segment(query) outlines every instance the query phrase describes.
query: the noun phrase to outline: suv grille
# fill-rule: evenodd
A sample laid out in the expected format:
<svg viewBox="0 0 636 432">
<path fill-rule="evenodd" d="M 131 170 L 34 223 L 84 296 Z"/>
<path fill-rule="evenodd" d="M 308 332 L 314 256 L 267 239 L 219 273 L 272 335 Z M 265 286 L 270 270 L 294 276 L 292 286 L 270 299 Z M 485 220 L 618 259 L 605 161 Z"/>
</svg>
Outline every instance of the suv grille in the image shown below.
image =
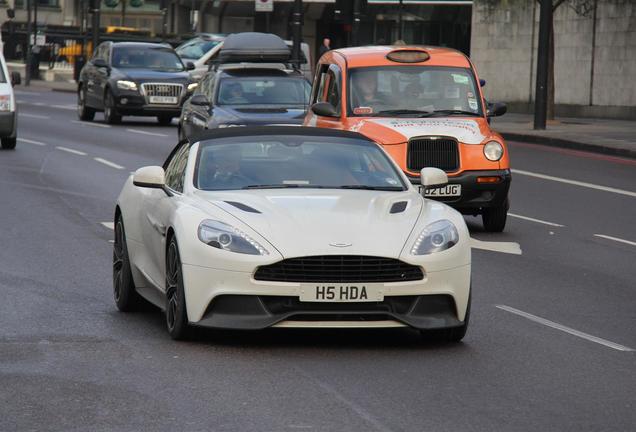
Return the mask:
<svg viewBox="0 0 636 432">
<path fill-rule="evenodd" d="M 442 137 L 418 137 L 410 140 L 408 144 L 407 157 L 407 167 L 410 171 L 419 172 L 422 168 L 429 167 L 439 168 L 445 171 L 456 171 L 459 167 L 459 159 L 458 144 L 456 140 L 452 138 Z"/>
<path fill-rule="evenodd" d="M 345 255 L 328 255 L 326 256 L 314 256 L 286 259 L 270 265 L 259 267 L 254 276 L 255 280 L 290 282 L 332 282 L 336 283 L 353 282 L 396 282 L 420 280 L 424 277 L 421 267 L 408 264 L 396 259 L 367 256 Z"/>
<path fill-rule="evenodd" d="M 146 97 L 148 98 L 152 96 L 175 97 L 179 99 L 181 95 L 183 90 L 183 84 L 163 83 L 143 83 L 141 86 Z"/>
</svg>

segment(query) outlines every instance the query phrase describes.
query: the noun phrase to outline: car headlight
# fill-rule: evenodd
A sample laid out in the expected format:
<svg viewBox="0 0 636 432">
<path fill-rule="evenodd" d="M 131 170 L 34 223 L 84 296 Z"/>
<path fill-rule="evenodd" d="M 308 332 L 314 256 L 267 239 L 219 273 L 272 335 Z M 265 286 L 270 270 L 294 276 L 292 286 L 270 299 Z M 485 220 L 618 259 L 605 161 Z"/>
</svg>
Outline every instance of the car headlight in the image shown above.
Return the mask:
<svg viewBox="0 0 636 432">
<path fill-rule="evenodd" d="M 135 82 L 126 80 L 118 80 L 117 82 L 117 86 L 119 89 L 126 90 L 131 90 L 136 91 L 137 89 L 137 85 Z"/>
<path fill-rule="evenodd" d="M 198 226 L 198 237 L 203 243 L 216 248 L 238 253 L 254 255 L 267 255 L 270 253 L 247 234 L 234 227 L 219 221 L 211 220 L 205 220 Z"/>
<path fill-rule="evenodd" d="M 0 95 L 0 111 L 10 111 L 11 109 L 11 99 L 9 95 Z"/>
<path fill-rule="evenodd" d="M 454 224 L 448 220 L 440 220 L 427 225 L 418 237 L 411 250 L 411 255 L 426 255 L 442 251 L 449 249 L 459 242 L 459 234 Z"/>
<path fill-rule="evenodd" d="M 483 151 L 486 158 L 491 161 L 496 161 L 500 160 L 503 155 L 503 147 L 499 142 L 495 141 L 489 141 L 484 147 Z"/>
<path fill-rule="evenodd" d="M 188 92 L 191 92 L 195 90 L 198 86 L 198 82 L 196 82 L 188 84 L 187 89 Z"/>
</svg>

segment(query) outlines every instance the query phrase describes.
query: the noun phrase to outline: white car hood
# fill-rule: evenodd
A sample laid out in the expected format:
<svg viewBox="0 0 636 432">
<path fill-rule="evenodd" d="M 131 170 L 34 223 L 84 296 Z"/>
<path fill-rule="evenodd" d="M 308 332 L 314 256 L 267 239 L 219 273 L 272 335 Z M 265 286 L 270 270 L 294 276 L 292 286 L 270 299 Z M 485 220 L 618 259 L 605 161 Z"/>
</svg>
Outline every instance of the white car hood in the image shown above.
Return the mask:
<svg viewBox="0 0 636 432">
<path fill-rule="evenodd" d="M 389 192 L 354 190 L 312 190 L 266 189 L 262 190 L 213 192 L 209 191 L 199 191 L 195 194 L 239 219 L 266 239 L 286 258 L 302 256 L 333 254 L 383 256 L 397 259 L 418 219 L 423 201 L 417 193 L 411 191 L 399 192 Z M 393 203 L 407 201 L 405 210 L 397 213 L 390 213 Z M 247 211 L 227 202 L 239 203 L 260 212 Z"/>
</svg>

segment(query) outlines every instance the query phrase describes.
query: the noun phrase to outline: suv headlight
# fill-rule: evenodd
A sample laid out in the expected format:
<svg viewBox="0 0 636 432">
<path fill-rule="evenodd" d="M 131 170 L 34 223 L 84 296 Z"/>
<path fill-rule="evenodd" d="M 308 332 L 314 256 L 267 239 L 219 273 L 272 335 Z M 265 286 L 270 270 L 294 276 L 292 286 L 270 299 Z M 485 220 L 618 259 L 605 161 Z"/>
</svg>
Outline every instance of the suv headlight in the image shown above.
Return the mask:
<svg viewBox="0 0 636 432">
<path fill-rule="evenodd" d="M 491 141 L 484 145 L 483 151 L 486 158 L 491 161 L 496 161 L 500 160 L 503 155 L 503 146 L 499 142 L 495 141 Z"/>
<path fill-rule="evenodd" d="M 117 82 L 117 86 L 119 89 L 136 91 L 137 89 L 137 85 L 135 82 L 126 80 L 118 80 Z"/>
<path fill-rule="evenodd" d="M 198 237 L 203 243 L 216 248 L 238 253 L 254 255 L 268 255 L 269 252 L 253 239 L 245 233 L 234 227 L 219 221 L 211 220 L 205 220 L 198 226 Z"/>
<path fill-rule="evenodd" d="M 10 111 L 11 109 L 11 97 L 8 95 L 0 95 L 0 111 Z"/>
<path fill-rule="evenodd" d="M 459 238 L 458 231 L 453 223 L 448 220 L 440 220 L 427 225 L 418 237 L 411 250 L 411 255 L 426 255 L 442 251 L 449 249 L 459 242 Z"/>
<path fill-rule="evenodd" d="M 187 92 L 191 92 L 195 90 L 198 86 L 198 82 L 196 82 L 188 84 L 187 88 Z"/>
</svg>

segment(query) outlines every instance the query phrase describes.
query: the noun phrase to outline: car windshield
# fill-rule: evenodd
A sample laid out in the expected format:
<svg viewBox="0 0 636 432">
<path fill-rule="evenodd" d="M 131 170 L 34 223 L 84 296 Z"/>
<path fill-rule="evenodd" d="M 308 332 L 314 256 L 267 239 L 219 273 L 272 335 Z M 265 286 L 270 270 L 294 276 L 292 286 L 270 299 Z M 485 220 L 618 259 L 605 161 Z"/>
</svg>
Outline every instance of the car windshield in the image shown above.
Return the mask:
<svg viewBox="0 0 636 432">
<path fill-rule="evenodd" d="M 180 57 L 189 59 L 194 60 L 198 60 L 205 54 L 221 42 L 221 40 L 208 39 L 197 37 L 182 44 L 176 48 L 176 52 Z"/>
<path fill-rule="evenodd" d="M 138 47 L 114 47 L 112 57 L 112 66 L 118 68 L 129 68 L 150 69 L 164 71 L 176 72 L 185 70 L 184 66 L 180 59 L 171 48 L 163 47 L 150 48 L 140 46 Z"/>
<path fill-rule="evenodd" d="M 368 67 L 351 69 L 349 73 L 349 116 L 368 116 L 391 117 L 399 116 L 418 117 L 449 115 L 482 116 L 482 109 L 474 77 L 469 68 L 421 66 L 386 66 L 384 67 Z"/>
<path fill-rule="evenodd" d="M 382 150 L 375 144 L 361 139 L 337 137 L 295 136 L 266 136 L 246 136 L 215 139 L 201 142 L 197 157 L 194 183 L 197 188 L 205 190 L 233 190 L 299 188 L 357 189 L 367 190 L 404 191 L 406 187 L 396 169 Z"/>
<path fill-rule="evenodd" d="M 304 78 L 288 77 L 243 77 L 239 78 L 226 78 L 220 81 L 219 86 L 217 100 L 217 105 L 264 105 L 289 106 L 305 106 L 308 104 L 311 90 L 310 84 Z"/>
</svg>

